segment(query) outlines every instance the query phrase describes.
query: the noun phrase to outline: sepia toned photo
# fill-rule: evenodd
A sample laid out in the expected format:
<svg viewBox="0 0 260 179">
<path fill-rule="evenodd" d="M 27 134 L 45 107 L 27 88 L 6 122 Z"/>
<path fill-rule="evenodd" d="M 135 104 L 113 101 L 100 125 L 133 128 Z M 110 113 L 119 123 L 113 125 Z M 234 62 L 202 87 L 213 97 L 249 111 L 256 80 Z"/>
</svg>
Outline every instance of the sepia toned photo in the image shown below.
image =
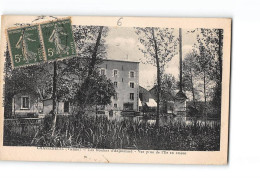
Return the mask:
<svg viewBox="0 0 260 179">
<path fill-rule="evenodd" d="M 139 18 L 107 17 L 107 21 L 102 17 L 73 17 L 69 18 L 49 16 L 22 16 L 16 23 L 15 16 L 5 16 L 2 20 L 2 31 L 1 50 L 2 99 L 1 120 L 3 131 L 1 135 L 0 159 L 12 160 L 57 161 L 117 162 L 128 163 L 168 163 L 203 164 L 227 164 L 228 131 L 231 24 L 231 19 L 203 19 Z M 27 156 L 31 150 L 34 154 L 43 152 L 42 156 Z M 70 155 L 79 155 L 72 160 L 65 157 L 66 153 Z M 19 152 L 25 154 L 23 158 L 18 157 Z M 51 159 L 52 154 L 57 157 Z M 13 157 L 7 157 L 12 153 Z"/>
</svg>

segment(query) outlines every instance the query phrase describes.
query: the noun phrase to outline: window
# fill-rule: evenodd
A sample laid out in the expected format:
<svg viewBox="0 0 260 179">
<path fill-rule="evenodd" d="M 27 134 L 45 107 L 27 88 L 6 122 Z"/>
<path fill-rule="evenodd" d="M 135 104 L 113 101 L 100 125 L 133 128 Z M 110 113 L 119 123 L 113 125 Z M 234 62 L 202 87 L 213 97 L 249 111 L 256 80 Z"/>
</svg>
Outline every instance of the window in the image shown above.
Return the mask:
<svg viewBox="0 0 260 179">
<path fill-rule="evenodd" d="M 64 103 L 64 113 L 69 113 L 69 103 L 70 102 L 66 101 Z"/>
<path fill-rule="evenodd" d="M 118 83 L 116 82 L 114 82 L 114 87 L 117 88 L 118 87 Z"/>
<path fill-rule="evenodd" d="M 123 110 L 128 111 L 129 110 L 133 110 L 133 103 L 124 103 L 123 106 Z"/>
<path fill-rule="evenodd" d="M 130 100 L 134 100 L 134 93 L 130 93 Z"/>
<path fill-rule="evenodd" d="M 134 71 L 130 71 L 130 77 L 132 78 L 136 77 L 134 75 Z"/>
<path fill-rule="evenodd" d="M 21 99 L 21 109 L 29 109 L 29 97 L 27 96 L 22 96 Z"/>
<path fill-rule="evenodd" d="M 100 69 L 100 73 L 101 75 L 105 75 L 105 69 Z"/>
<path fill-rule="evenodd" d="M 118 93 L 115 93 L 114 97 L 113 95 L 113 99 L 117 100 L 118 98 Z"/>
<path fill-rule="evenodd" d="M 115 108 L 117 108 L 117 104 L 115 102 L 114 107 Z"/>
<path fill-rule="evenodd" d="M 118 76 L 118 70 L 115 69 L 114 71 L 113 69 L 113 73 L 114 77 Z"/>
<path fill-rule="evenodd" d="M 132 82 L 130 82 L 130 88 L 134 88 L 134 83 Z"/>
</svg>

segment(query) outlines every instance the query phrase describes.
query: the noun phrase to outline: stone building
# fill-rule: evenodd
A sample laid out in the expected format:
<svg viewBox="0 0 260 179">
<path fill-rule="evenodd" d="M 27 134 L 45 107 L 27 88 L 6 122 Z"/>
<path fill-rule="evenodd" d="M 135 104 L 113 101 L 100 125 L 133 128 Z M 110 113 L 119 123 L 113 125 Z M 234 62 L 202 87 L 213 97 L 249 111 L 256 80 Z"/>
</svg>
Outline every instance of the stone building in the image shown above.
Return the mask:
<svg viewBox="0 0 260 179">
<path fill-rule="evenodd" d="M 108 79 L 110 79 L 113 83 L 116 91 L 116 95 L 112 98 L 112 102 L 110 105 L 106 106 L 106 110 L 110 110 L 131 111 L 138 111 L 139 88 L 139 62 L 126 61 L 120 60 L 104 60 L 102 64 L 100 66 L 100 72 L 102 75 L 106 75 Z"/>
</svg>

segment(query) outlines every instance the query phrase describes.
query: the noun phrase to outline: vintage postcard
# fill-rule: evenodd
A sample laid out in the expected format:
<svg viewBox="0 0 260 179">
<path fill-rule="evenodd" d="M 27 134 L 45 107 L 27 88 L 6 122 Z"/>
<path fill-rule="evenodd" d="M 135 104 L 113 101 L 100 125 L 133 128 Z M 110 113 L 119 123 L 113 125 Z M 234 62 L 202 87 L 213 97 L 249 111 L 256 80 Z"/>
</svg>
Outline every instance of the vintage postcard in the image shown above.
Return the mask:
<svg viewBox="0 0 260 179">
<path fill-rule="evenodd" d="M 31 16 L 7 15 L 2 17 L 0 51 L 0 91 L 2 105 L 0 109 L 0 160 L 45 161 L 78 162 L 135 163 L 182 164 L 227 164 L 228 156 L 229 111 L 231 40 L 231 18 L 166 18 L 144 17 L 104 17 L 70 16 Z"/>
</svg>

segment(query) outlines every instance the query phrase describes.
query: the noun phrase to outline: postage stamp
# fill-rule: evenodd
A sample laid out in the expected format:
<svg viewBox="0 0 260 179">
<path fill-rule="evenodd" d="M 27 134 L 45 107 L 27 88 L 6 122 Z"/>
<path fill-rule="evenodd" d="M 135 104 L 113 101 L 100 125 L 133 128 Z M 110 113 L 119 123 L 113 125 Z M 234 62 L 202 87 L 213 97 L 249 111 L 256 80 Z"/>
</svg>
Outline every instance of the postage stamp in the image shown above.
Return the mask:
<svg viewBox="0 0 260 179">
<path fill-rule="evenodd" d="M 60 59 L 75 56 L 76 54 L 76 50 L 73 36 L 71 24 L 71 20 L 69 19 L 62 19 L 64 20 L 59 20 L 57 21 L 40 24 L 45 52 L 47 61 L 51 61 L 56 59 Z"/>
<path fill-rule="evenodd" d="M 11 55 L 12 63 L 13 67 L 17 67 L 30 65 L 38 63 L 43 61 L 44 60 L 43 53 L 43 49 L 40 40 L 39 32 L 39 28 L 37 24 L 33 26 L 29 26 L 20 28 L 12 29 L 8 29 L 7 31 L 9 42 L 9 47 Z"/>
</svg>

